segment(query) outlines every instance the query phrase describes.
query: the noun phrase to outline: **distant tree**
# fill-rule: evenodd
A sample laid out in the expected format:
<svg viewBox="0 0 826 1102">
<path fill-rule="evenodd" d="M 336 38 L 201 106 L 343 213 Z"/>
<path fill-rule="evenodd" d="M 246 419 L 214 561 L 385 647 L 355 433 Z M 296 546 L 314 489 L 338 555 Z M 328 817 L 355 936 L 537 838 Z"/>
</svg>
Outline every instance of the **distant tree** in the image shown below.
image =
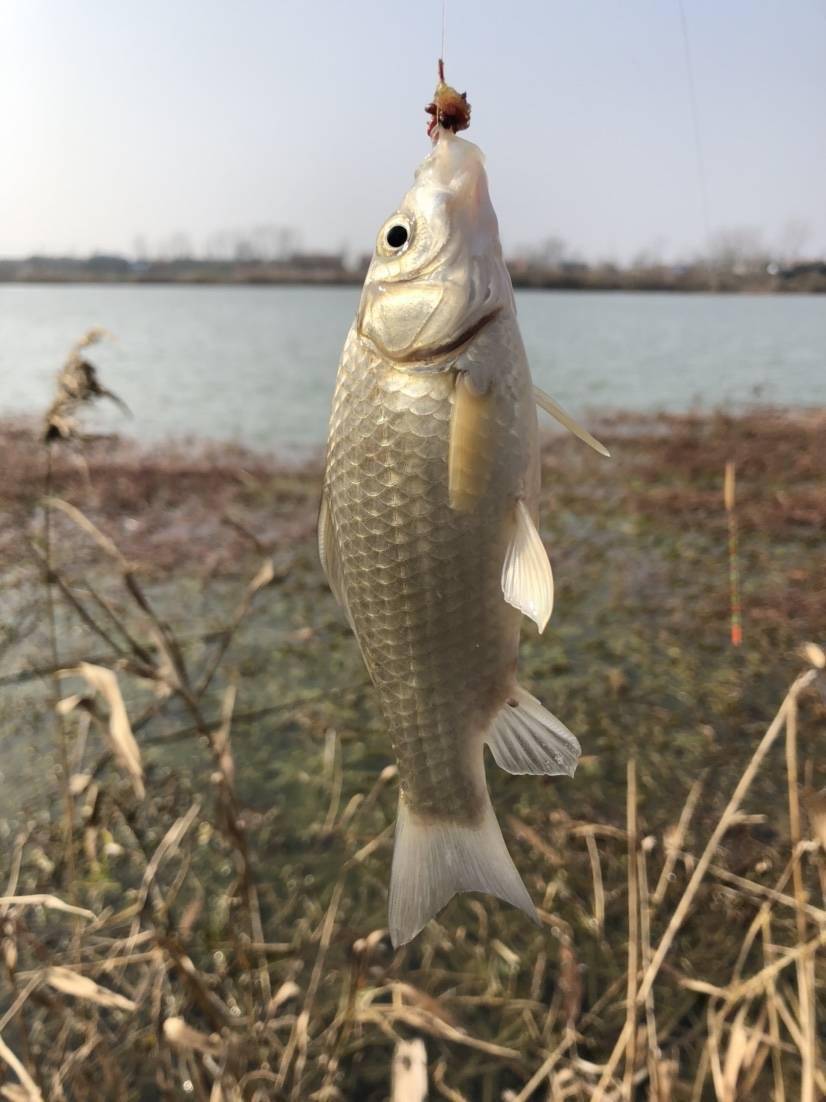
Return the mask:
<svg viewBox="0 0 826 1102">
<path fill-rule="evenodd" d="M 161 259 L 171 261 L 191 258 L 193 254 L 192 242 L 189 235 L 181 231 L 176 231 L 158 245 L 158 253 Z"/>
<path fill-rule="evenodd" d="M 550 235 L 537 242 L 517 245 L 510 255 L 512 263 L 518 268 L 558 269 L 569 256 L 568 248 L 564 240 L 556 235 Z"/>
<path fill-rule="evenodd" d="M 547 268 L 557 268 L 564 262 L 568 255 L 568 248 L 564 239 L 556 235 L 549 235 L 541 244 L 535 253 L 535 259 L 543 266 Z"/>
<path fill-rule="evenodd" d="M 252 234 L 237 233 L 233 253 L 233 258 L 237 261 L 243 263 L 253 262 L 261 258 Z"/>
<path fill-rule="evenodd" d="M 653 268 L 661 268 L 663 259 L 659 252 L 652 248 L 641 249 L 631 257 L 631 261 L 630 265 L 631 271 L 649 271 Z"/>
<path fill-rule="evenodd" d="M 283 227 L 281 231 L 281 259 L 288 260 L 302 252 L 302 241 L 300 232 L 295 229 L 287 227 Z"/>
<path fill-rule="evenodd" d="M 356 259 L 354 251 L 351 247 L 349 242 L 345 239 L 341 243 L 339 247 L 338 254 L 340 256 L 343 267 L 348 270 L 352 270 Z"/>
<path fill-rule="evenodd" d="M 257 257 L 265 261 L 275 261 L 282 258 L 282 228 L 272 224 L 266 224 L 254 228 L 250 234 Z"/>
<path fill-rule="evenodd" d="M 765 267 L 769 259 L 769 252 L 764 244 L 762 231 L 755 227 L 744 226 L 718 230 L 711 238 L 708 249 L 708 259 L 711 266 L 721 271 L 728 271 L 740 274 Z"/>
<path fill-rule="evenodd" d="M 229 260 L 232 255 L 234 244 L 233 236 L 226 230 L 213 231 L 207 238 L 205 245 L 205 252 L 208 259 L 216 261 Z"/>
<path fill-rule="evenodd" d="M 614 257 L 606 256 L 608 257 L 597 258 L 593 263 L 592 267 L 596 270 L 609 274 L 613 274 L 619 271 L 621 266 Z"/>
<path fill-rule="evenodd" d="M 790 266 L 801 261 L 805 247 L 812 237 L 813 231 L 811 223 L 803 219 L 796 218 L 787 220 L 780 233 L 777 259 L 786 266 Z"/>
<path fill-rule="evenodd" d="M 630 262 L 630 269 L 636 271 L 649 270 L 661 267 L 664 263 L 663 258 L 663 241 L 657 240 L 639 250 L 632 258 Z"/>
<path fill-rule="evenodd" d="M 290 228 L 273 224 L 261 224 L 249 229 L 221 230 L 212 232 L 207 238 L 205 244 L 205 255 L 212 260 L 231 260 L 243 263 L 259 261 L 284 261 L 289 259 L 299 250 L 299 237 L 296 231 Z"/>
</svg>

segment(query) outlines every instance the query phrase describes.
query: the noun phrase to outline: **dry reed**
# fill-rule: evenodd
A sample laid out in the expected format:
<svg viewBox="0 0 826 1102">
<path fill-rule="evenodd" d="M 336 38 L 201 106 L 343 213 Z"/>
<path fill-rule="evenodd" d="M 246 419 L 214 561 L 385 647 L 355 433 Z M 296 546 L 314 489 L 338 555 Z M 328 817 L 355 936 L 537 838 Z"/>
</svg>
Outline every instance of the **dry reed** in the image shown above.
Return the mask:
<svg viewBox="0 0 826 1102">
<path fill-rule="evenodd" d="M 130 1098 L 259 1100 L 422 1099 L 427 1089 L 453 1102 L 647 1098 L 654 1102 L 693 1098 L 814 1098 L 825 1089 L 817 1018 L 822 1014 L 821 950 L 826 941 L 826 915 L 814 892 L 826 842 L 823 794 L 799 785 L 800 709 L 824 689 L 822 650 L 812 643 L 802 652 L 810 667 L 796 678 L 703 842 L 710 818 L 697 813 L 712 786 L 709 777 L 693 780 L 681 811 L 659 812 L 650 802 L 652 783 L 632 756 L 627 763 L 626 823 L 578 821 L 514 813 L 508 820 L 517 844 L 530 854 L 543 925 L 535 934 L 490 901 L 469 900 L 444 923 L 434 922 L 416 944 L 393 953 L 382 928 L 366 926 L 365 899 L 380 898 L 392 831 L 394 766 L 353 793 L 343 777 L 341 732 L 327 725 L 318 778 L 318 813 L 313 845 L 334 855 L 329 888 L 278 894 L 260 875 L 267 845 L 286 846 L 284 829 L 256 845 L 256 834 L 291 808 L 275 808 L 271 819 L 244 806 L 238 792 L 237 729 L 243 718 L 298 713 L 320 701 L 317 689 L 248 713 L 235 706 L 246 684 L 225 666 L 238 632 L 280 574 L 269 558 L 251 573 L 226 623 L 195 653 L 159 612 L 135 564 L 108 531 L 50 489 L 45 511 L 81 532 L 117 579 L 122 597 L 115 602 L 66 572 L 46 550 L 47 578 L 65 611 L 83 623 L 101 653 L 61 665 L 57 652 L 47 671 L 75 689 L 54 704 L 65 725 L 63 849 L 48 822 L 26 828 L 10 850 L 7 888 L 0 897 L 0 941 L 6 988 L 0 990 L 0 1096 L 10 1099 Z M 743 802 L 784 734 L 790 846 L 769 884 L 730 861 L 726 845 L 744 825 Z M 695 948 L 707 909 L 729 907 L 743 927 L 720 931 L 720 957 L 702 973 Z M 208 780 L 159 770 L 149 750 L 174 743 L 209 759 Z M 138 684 L 154 690 L 142 712 L 134 702 Z M 73 861 L 65 899 L 52 888 Z M 811 838 L 805 838 L 801 802 L 808 813 Z M 147 732 L 149 722 L 165 725 L 160 736 Z"/>
</svg>

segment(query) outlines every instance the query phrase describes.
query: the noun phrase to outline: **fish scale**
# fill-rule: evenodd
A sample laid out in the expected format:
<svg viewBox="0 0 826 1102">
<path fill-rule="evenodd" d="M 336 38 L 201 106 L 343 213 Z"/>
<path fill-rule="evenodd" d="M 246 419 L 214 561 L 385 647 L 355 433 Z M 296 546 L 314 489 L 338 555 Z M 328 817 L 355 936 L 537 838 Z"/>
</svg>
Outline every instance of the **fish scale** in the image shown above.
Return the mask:
<svg viewBox="0 0 826 1102">
<path fill-rule="evenodd" d="M 448 449 L 456 367 L 461 368 L 461 357 L 449 369 L 427 373 L 398 367 L 380 356 L 352 329 L 342 357 L 333 405 L 325 487 L 337 542 L 349 613 L 375 686 L 399 766 L 401 788 L 412 809 L 421 815 L 459 817 L 471 822 L 480 816 L 486 796 L 474 763 L 485 727 L 508 694 L 516 661 L 520 614 L 502 600 L 501 573 L 508 537 L 508 516 L 518 488 L 526 489 L 524 475 L 536 426 L 527 366 L 518 335 L 503 318 L 490 325 L 473 352 L 497 355 L 505 367 L 496 384 L 506 396 L 523 391 L 523 402 L 497 401 L 494 436 L 499 446 L 486 495 L 472 516 L 457 515 L 449 506 L 447 491 Z"/>
</svg>

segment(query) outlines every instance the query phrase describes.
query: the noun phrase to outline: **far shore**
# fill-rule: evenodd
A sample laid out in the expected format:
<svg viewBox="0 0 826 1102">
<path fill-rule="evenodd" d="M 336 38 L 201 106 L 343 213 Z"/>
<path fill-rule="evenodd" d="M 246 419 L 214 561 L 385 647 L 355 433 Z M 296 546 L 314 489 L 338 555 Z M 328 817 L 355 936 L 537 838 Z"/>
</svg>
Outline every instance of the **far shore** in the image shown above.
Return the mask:
<svg viewBox="0 0 826 1102">
<path fill-rule="evenodd" d="M 84 259 L 37 257 L 18 260 L 0 260 L 0 284 L 98 284 L 211 286 L 215 285 L 272 286 L 362 286 L 367 269 L 364 263 L 348 268 L 338 257 L 303 257 L 288 261 L 227 261 L 183 260 L 140 262 L 109 256 Z M 515 289 L 525 290 L 650 292 L 655 293 L 690 293 L 813 294 L 826 293 L 826 262 L 816 261 L 785 268 L 774 265 L 718 267 L 703 264 L 683 265 L 656 264 L 644 267 L 623 268 L 610 264 L 592 266 L 571 261 L 552 268 L 521 261 L 510 261 L 509 268 Z"/>
</svg>

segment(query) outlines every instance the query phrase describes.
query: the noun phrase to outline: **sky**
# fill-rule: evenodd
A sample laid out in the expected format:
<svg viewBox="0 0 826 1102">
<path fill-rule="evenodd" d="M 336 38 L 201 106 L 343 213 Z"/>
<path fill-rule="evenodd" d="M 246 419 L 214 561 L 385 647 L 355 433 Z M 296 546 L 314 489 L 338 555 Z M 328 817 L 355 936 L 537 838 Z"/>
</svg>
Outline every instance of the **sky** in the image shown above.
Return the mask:
<svg viewBox="0 0 826 1102">
<path fill-rule="evenodd" d="M 431 97 L 442 36 L 442 0 L 289 0 L 0 0 L 0 256 L 155 251 L 182 233 L 202 255 L 215 232 L 269 225 L 293 227 L 307 250 L 369 252 L 379 227 L 400 200 L 428 146 L 423 108 Z M 772 246 L 826 256 L 826 0 L 682 0 L 691 53 L 703 174 L 699 171 L 679 0 L 446 0 L 447 79 L 467 92 L 474 111 L 469 135 L 484 151 L 506 252 L 532 248 L 553 235 L 584 259 L 629 261 L 643 251 L 675 259 L 695 254 L 722 229 L 755 227 Z"/>
</svg>

